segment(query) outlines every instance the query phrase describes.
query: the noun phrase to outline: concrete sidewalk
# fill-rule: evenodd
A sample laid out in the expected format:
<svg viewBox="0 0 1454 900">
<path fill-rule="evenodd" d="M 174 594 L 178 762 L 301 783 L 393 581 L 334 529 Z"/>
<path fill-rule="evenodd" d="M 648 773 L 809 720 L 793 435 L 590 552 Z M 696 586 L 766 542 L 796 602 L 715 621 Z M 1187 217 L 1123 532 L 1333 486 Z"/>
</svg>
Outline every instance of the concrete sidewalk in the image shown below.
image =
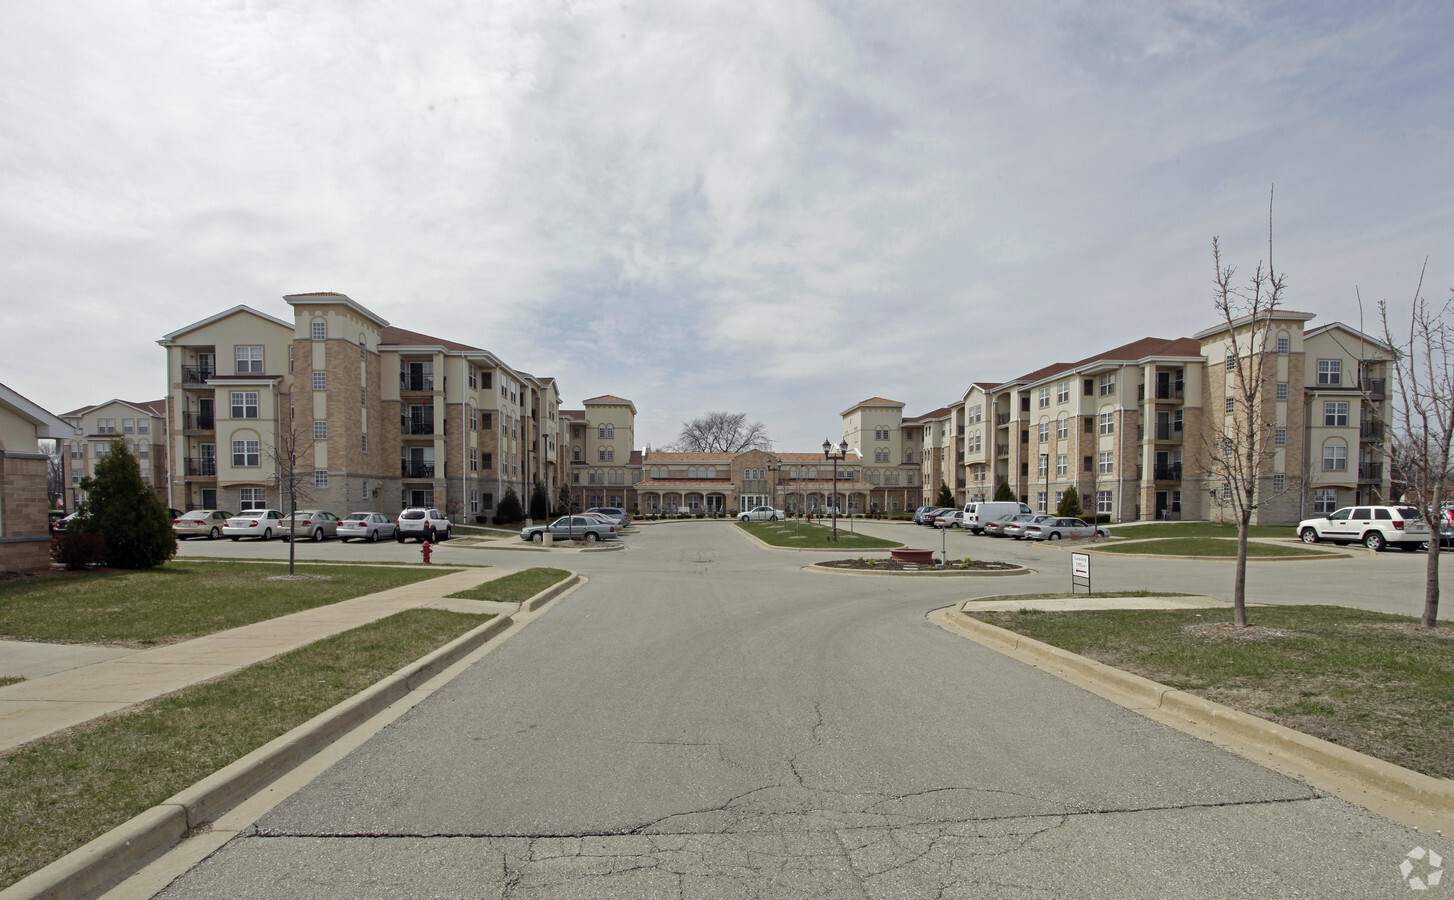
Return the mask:
<svg viewBox="0 0 1454 900">
<path fill-rule="evenodd" d="M 0 752 L 13 747 L 203 681 L 249 666 L 312 642 L 412 608 L 433 607 L 465 612 L 507 614 L 516 612 L 516 605 L 445 598 L 449 595 L 510 574 L 515 570 L 492 567 L 468 569 L 170 645 L 141 649 L 0 642 L 0 675 L 21 675 L 29 680 L 0 688 Z"/>
</svg>

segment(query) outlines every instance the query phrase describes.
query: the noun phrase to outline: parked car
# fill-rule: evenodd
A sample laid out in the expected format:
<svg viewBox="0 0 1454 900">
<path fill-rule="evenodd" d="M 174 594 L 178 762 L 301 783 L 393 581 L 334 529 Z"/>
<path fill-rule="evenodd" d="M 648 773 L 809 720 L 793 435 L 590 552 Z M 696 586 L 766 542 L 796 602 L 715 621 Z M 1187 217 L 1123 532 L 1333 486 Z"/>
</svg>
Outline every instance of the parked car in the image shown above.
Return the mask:
<svg viewBox="0 0 1454 900">
<path fill-rule="evenodd" d="M 548 525 L 531 526 L 521 529 L 521 539 L 528 541 L 543 541 L 543 535 L 548 531 L 554 539 L 568 540 L 579 539 L 591 542 L 613 538 L 617 535 L 618 528 L 614 523 L 602 520 L 591 515 L 578 514 L 570 516 L 563 516 Z"/>
<path fill-rule="evenodd" d="M 976 534 L 982 533 L 988 523 L 1006 515 L 1025 514 L 1033 514 L 1033 510 L 1026 504 L 1012 501 L 978 501 L 967 504 L 963 507 L 964 516 L 961 525 Z"/>
<path fill-rule="evenodd" d="M 948 511 L 951 508 L 941 507 L 932 507 L 920 515 L 919 524 L 934 528 L 934 521 L 935 517 Z"/>
<path fill-rule="evenodd" d="M 1337 544 L 1362 543 L 1371 550 L 1378 551 L 1389 545 L 1395 545 L 1408 552 L 1420 549 L 1431 537 L 1429 529 L 1416 508 L 1389 506 L 1359 506 L 1342 508 L 1325 517 L 1303 520 L 1298 524 L 1297 533 L 1304 542 L 1309 544 L 1325 541 Z"/>
<path fill-rule="evenodd" d="M 785 511 L 769 506 L 758 506 L 749 510 L 741 512 L 738 517 L 741 522 L 756 521 L 775 521 L 786 518 Z"/>
<path fill-rule="evenodd" d="M 179 539 L 201 536 L 205 536 L 210 540 L 214 540 L 222 536 L 222 528 L 232 513 L 222 510 L 207 510 L 193 510 L 182 514 L 173 520 L 173 530 Z"/>
<path fill-rule="evenodd" d="M 618 527 L 623 529 L 631 524 L 631 519 L 628 513 L 622 508 L 608 507 L 594 507 L 587 510 L 587 512 L 603 514 L 618 524 Z"/>
<path fill-rule="evenodd" d="M 343 543 L 353 538 L 363 539 L 375 543 L 381 537 L 393 537 L 396 529 L 394 521 L 380 512 L 356 512 L 348 515 L 338 522 L 337 535 Z"/>
<path fill-rule="evenodd" d="M 962 526 L 964 513 L 960 510 L 947 510 L 935 516 L 933 520 L 935 527 L 956 528 Z"/>
<path fill-rule="evenodd" d="M 1054 517 L 1038 523 L 1027 523 L 1024 527 L 1024 539 L 1035 540 L 1086 539 L 1095 537 L 1106 538 L 1110 536 L 1108 529 L 1091 525 L 1078 518 L 1066 517 Z"/>
<path fill-rule="evenodd" d="M 933 506 L 920 506 L 915 512 L 912 518 L 913 523 L 918 524 L 922 524 L 924 515 L 931 515 L 941 508 Z"/>
<path fill-rule="evenodd" d="M 300 510 L 284 520 L 284 540 L 290 540 L 294 538 L 303 538 L 318 542 L 337 535 L 339 519 L 332 513 L 320 510 L 304 511 Z"/>
<path fill-rule="evenodd" d="M 412 537 L 422 542 L 426 540 L 432 543 L 450 539 L 451 521 L 442 513 L 436 509 L 415 507 L 402 510 L 395 521 L 395 540 L 402 543 L 406 537 Z"/>
<path fill-rule="evenodd" d="M 280 511 L 272 509 L 256 509 L 240 512 L 224 521 L 222 536 L 230 537 L 235 541 L 242 537 L 248 537 L 266 541 L 282 534 L 282 523 L 283 515 Z"/>
<path fill-rule="evenodd" d="M 67 533 L 67 529 L 72 520 L 76 517 L 77 513 L 73 512 L 69 514 L 55 519 L 50 520 L 50 533 L 53 535 L 63 535 Z"/>
<path fill-rule="evenodd" d="M 1039 523 L 1055 517 L 1043 514 L 1026 516 L 1022 513 L 1004 525 L 1004 535 L 1021 541 L 1026 536 L 1025 529 L 1030 525 Z"/>
<path fill-rule="evenodd" d="M 1011 516 L 1002 516 L 994 521 L 984 523 L 984 534 L 988 535 L 993 538 L 1005 538 L 1010 536 L 1005 533 L 1005 528 L 1012 522 L 1028 522 L 1036 517 L 1030 513 L 1016 513 Z"/>
</svg>

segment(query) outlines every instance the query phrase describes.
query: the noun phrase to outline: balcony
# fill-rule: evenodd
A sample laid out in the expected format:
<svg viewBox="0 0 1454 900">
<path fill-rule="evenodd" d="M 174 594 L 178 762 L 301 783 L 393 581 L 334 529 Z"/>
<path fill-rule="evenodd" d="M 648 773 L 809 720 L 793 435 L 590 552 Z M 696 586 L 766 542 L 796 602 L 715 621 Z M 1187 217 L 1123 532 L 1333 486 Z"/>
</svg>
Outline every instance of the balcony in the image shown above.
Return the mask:
<svg viewBox="0 0 1454 900">
<path fill-rule="evenodd" d="M 1155 392 L 1155 399 L 1160 400 L 1174 400 L 1179 401 L 1184 399 L 1184 385 L 1163 385 L 1157 384 Z"/>
<path fill-rule="evenodd" d="M 1009 454 L 1009 445 L 1004 443 L 996 444 L 996 458 L 1007 458 Z"/>
<path fill-rule="evenodd" d="M 184 388 L 205 386 L 208 380 L 216 375 L 215 367 L 189 366 L 183 365 L 182 370 L 182 382 Z"/>
<path fill-rule="evenodd" d="M 1179 426 L 1158 423 L 1154 429 L 1155 441 L 1166 441 L 1179 442 L 1183 440 L 1183 428 Z"/>
<path fill-rule="evenodd" d="M 1360 438 L 1364 439 L 1379 440 L 1383 439 L 1384 435 L 1384 424 L 1380 422 L 1367 421 L 1360 423 Z"/>
<path fill-rule="evenodd" d="M 409 416 L 403 416 L 400 427 L 402 435 L 434 435 L 442 432 L 436 432 L 434 418 L 430 417 L 417 418 Z"/>
<path fill-rule="evenodd" d="M 215 478 L 217 474 L 217 463 L 215 458 L 211 457 L 189 458 L 184 459 L 185 469 L 185 476 L 191 478 Z"/>
<path fill-rule="evenodd" d="M 1358 477 L 1359 481 L 1381 482 L 1383 479 L 1383 463 L 1360 463 L 1358 467 Z"/>
<path fill-rule="evenodd" d="M 404 392 L 434 392 L 434 380 L 432 375 L 426 375 L 400 372 L 400 390 Z"/>
<path fill-rule="evenodd" d="M 1153 476 L 1155 481 L 1180 481 L 1182 478 L 1182 464 L 1166 464 L 1153 466 Z"/>
<path fill-rule="evenodd" d="M 1370 399 L 1377 400 L 1381 400 L 1385 399 L 1386 380 L 1381 378 L 1373 379 L 1369 378 L 1361 379 L 1360 388 Z"/>
<path fill-rule="evenodd" d="M 215 430 L 215 416 L 211 413 L 205 413 L 183 412 L 183 432 L 210 432 Z"/>
<path fill-rule="evenodd" d="M 424 462 L 401 460 L 401 477 L 409 479 L 433 479 L 435 474 L 435 464 L 431 462 Z"/>
<path fill-rule="evenodd" d="M 1011 417 L 1010 413 L 998 413 L 996 416 L 996 426 L 1006 426 L 1010 421 Z"/>
</svg>

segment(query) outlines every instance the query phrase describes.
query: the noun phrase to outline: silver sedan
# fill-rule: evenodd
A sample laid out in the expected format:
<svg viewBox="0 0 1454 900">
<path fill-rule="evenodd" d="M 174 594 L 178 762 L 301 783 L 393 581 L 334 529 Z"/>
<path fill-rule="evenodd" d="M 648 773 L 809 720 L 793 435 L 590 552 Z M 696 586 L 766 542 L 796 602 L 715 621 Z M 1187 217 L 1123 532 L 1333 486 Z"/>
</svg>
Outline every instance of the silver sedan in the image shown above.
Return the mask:
<svg viewBox="0 0 1454 900">
<path fill-rule="evenodd" d="M 375 542 L 381 538 L 392 538 L 396 527 L 393 519 L 377 512 L 356 512 L 348 515 L 338 522 L 337 533 L 343 543 L 355 538 Z"/>
<path fill-rule="evenodd" d="M 1024 528 L 1024 538 L 1031 540 L 1045 540 L 1106 538 L 1110 537 L 1109 529 L 1091 525 L 1078 518 L 1066 517 L 1046 517 L 1043 521 L 1027 524 Z"/>
</svg>

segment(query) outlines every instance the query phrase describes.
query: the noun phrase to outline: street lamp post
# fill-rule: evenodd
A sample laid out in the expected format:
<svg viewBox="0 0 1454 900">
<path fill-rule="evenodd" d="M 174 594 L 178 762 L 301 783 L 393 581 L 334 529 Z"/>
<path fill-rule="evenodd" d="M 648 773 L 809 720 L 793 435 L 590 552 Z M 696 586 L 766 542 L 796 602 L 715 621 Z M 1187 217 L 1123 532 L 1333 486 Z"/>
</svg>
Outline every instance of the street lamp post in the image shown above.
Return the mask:
<svg viewBox="0 0 1454 900">
<path fill-rule="evenodd" d="M 845 459 L 849 448 L 845 440 L 841 441 L 836 450 L 829 439 L 825 439 L 822 445 L 826 459 L 833 462 L 833 506 L 832 510 L 833 526 L 832 542 L 838 542 L 837 524 L 838 498 L 837 486 L 838 476 L 838 462 Z"/>
<path fill-rule="evenodd" d="M 1041 513 L 1049 514 L 1050 492 L 1049 493 L 1050 471 L 1050 454 L 1041 454 L 1042 460 L 1042 465 L 1045 475 L 1045 490 L 1043 495 L 1045 506 Z"/>
</svg>

